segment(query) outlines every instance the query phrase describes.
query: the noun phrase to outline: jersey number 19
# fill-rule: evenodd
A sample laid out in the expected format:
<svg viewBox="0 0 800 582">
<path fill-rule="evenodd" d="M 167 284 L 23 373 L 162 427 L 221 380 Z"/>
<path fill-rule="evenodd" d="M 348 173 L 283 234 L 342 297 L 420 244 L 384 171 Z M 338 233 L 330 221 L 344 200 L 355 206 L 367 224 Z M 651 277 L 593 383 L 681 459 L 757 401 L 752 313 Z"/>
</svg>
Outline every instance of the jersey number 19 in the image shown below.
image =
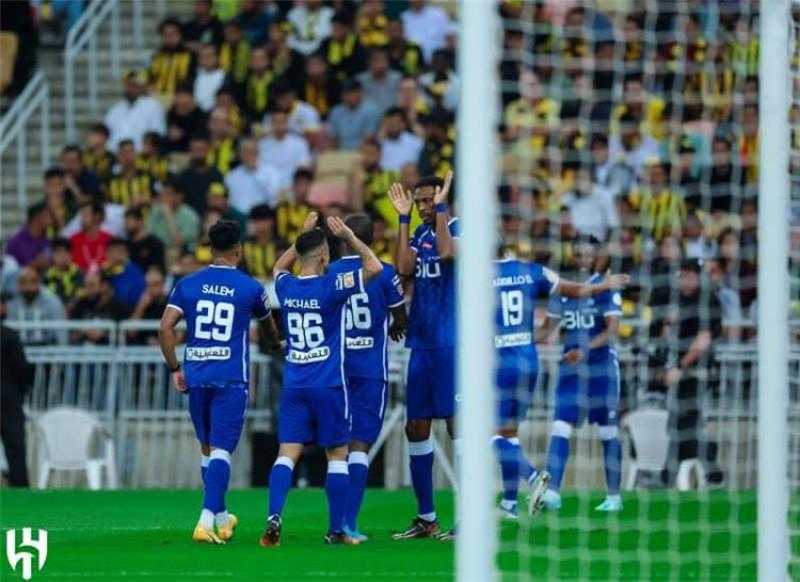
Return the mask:
<svg viewBox="0 0 800 582">
<path fill-rule="evenodd" d="M 501 307 L 504 327 L 512 326 L 516 326 L 521 324 L 523 320 L 523 295 L 521 290 L 512 290 L 510 291 L 505 291 L 501 293 Z"/>
</svg>

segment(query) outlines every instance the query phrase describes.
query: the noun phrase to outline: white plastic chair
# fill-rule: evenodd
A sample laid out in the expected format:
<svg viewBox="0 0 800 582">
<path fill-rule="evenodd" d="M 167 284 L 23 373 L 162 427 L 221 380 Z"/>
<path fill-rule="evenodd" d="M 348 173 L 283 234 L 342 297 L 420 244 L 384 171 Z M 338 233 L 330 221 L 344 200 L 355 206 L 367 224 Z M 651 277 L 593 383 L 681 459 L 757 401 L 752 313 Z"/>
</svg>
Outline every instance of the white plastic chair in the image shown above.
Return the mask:
<svg viewBox="0 0 800 582">
<path fill-rule="evenodd" d="M 87 411 L 70 407 L 56 407 L 43 414 L 36 423 L 41 436 L 39 462 L 38 489 L 46 489 L 51 470 L 82 470 L 86 472 L 88 485 L 91 490 L 99 490 L 102 486 L 102 471 L 105 467 L 109 489 L 117 489 L 118 483 L 113 440 L 110 434 L 96 416 Z M 91 444 L 95 434 L 100 434 L 102 441 L 102 457 L 91 457 Z"/>
<path fill-rule="evenodd" d="M 637 476 L 640 471 L 661 472 L 666 465 L 669 446 L 669 437 L 667 428 L 668 414 L 666 410 L 654 408 L 643 408 L 631 412 L 624 416 L 621 422 L 621 427 L 628 430 L 636 451 L 636 460 L 630 460 L 628 473 L 625 485 L 626 490 L 633 490 L 636 485 Z"/>
<path fill-rule="evenodd" d="M 692 489 L 692 475 L 694 475 L 694 482 L 698 490 L 702 490 L 706 488 L 707 484 L 705 467 L 698 458 L 684 460 L 680 463 L 676 480 L 676 486 L 679 491 L 688 491 Z"/>
</svg>

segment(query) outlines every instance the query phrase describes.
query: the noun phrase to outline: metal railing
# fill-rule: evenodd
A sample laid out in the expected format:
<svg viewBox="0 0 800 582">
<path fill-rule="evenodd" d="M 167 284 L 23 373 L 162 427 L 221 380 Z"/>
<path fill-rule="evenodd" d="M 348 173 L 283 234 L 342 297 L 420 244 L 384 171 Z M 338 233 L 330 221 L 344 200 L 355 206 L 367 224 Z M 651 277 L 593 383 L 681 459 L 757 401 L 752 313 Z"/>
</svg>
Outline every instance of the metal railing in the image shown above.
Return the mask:
<svg viewBox="0 0 800 582">
<path fill-rule="evenodd" d="M 101 51 L 99 36 L 104 29 L 108 29 L 108 50 L 107 57 L 110 63 L 112 77 L 117 81 L 121 75 L 121 46 L 120 21 L 122 4 L 121 0 L 103 0 L 89 3 L 78 22 L 71 28 L 67 36 L 64 54 L 64 96 L 66 140 L 73 143 L 76 138 L 76 109 L 79 104 L 85 104 L 89 114 L 96 118 L 99 114 L 98 87 L 100 72 L 99 62 Z M 142 49 L 144 44 L 143 21 L 143 0 L 130 0 L 132 11 L 133 47 L 138 50 Z M 85 57 L 86 81 L 85 85 L 76 83 L 76 75 L 79 63 Z"/>
<path fill-rule="evenodd" d="M 22 92 L 16 99 L 8 112 L 0 119 L 0 159 L 4 156 L 12 144 L 16 144 L 16 156 L 15 163 L 17 203 L 21 210 L 28 207 L 28 184 L 29 158 L 28 154 L 29 134 L 33 129 L 35 116 L 39 114 L 39 165 L 42 175 L 50 163 L 50 92 L 47 80 L 41 70 L 35 73 Z"/>
</svg>

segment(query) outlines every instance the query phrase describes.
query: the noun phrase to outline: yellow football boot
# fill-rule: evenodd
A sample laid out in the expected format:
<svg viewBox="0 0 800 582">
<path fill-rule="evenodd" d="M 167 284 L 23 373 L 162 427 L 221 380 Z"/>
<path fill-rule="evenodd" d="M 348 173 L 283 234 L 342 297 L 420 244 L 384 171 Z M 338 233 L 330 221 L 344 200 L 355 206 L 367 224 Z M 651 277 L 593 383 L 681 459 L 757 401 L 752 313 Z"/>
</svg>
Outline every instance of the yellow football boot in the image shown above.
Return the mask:
<svg viewBox="0 0 800 582">
<path fill-rule="evenodd" d="M 238 524 L 239 520 L 232 512 L 229 516 L 228 522 L 223 526 L 217 526 L 217 536 L 224 542 L 229 541 L 233 537 L 235 528 Z"/>
<path fill-rule="evenodd" d="M 198 523 L 194 530 L 192 537 L 193 540 L 199 543 L 220 544 L 225 544 L 226 542 L 221 539 L 213 530 L 210 530 Z"/>
</svg>

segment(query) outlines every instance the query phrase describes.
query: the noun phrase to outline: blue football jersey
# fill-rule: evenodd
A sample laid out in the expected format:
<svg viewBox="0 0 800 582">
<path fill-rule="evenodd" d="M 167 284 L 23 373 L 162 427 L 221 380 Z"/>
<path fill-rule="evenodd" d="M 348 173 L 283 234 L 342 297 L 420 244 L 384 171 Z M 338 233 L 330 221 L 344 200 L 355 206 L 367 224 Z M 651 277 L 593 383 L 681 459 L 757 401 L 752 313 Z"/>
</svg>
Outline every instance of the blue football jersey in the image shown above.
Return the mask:
<svg viewBox="0 0 800 582">
<path fill-rule="evenodd" d="M 553 297 L 548 307 L 548 316 L 561 319 L 561 327 L 564 331 L 564 352 L 577 348 L 581 348 L 585 350 L 592 339 L 606 330 L 605 316 L 621 316 L 621 294 L 617 291 L 606 291 L 592 297 L 580 299 L 572 299 L 564 297 Z M 607 344 L 590 351 L 587 361 L 592 362 L 602 361 L 616 354 L 611 345 Z M 596 273 L 587 282 L 594 284 L 601 282 L 603 278 L 602 274 Z"/>
<path fill-rule="evenodd" d="M 179 280 L 173 289 L 167 304 L 181 312 L 187 324 L 186 346 L 184 352 L 184 368 L 188 387 L 215 384 L 234 381 L 247 382 L 249 374 L 249 329 L 251 318 L 263 319 L 269 316 L 267 293 L 262 284 L 236 268 L 219 265 L 212 265 Z"/>
<path fill-rule="evenodd" d="M 514 360 L 521 351 L 529 357 L 532 351 L 534 358 L 536 354 L 533 332 L 534 324 L 534 312 L 538 300 L 555 292 L 558 287 L 559 277 L 554 271 L 535 263 L 514 259 L 495 261 L 496 273 L 492 283 L 496 294 L 496 325 L 495 346 L 498 350 L 498 365 L 503 366 L 503 360 Z"/>
<path fill-rule="evenodd" d="M 363 293 L 355 294 L 348 299 L 345 319 L 346 341 L 345 369 L 347 377 L 371 378 L 388 381 L 388 361 L 387 357 L 389 310 L 404 303 L 399 277 L 392 265 L 384 262 L 381 274 L 368 282 Z M 331 264 L 329 270 L 335 273 L 352 271 L 361 268 L 361 259 L 357 256 L 347 256 Z"/>
<path fill-rule="evenodd" d="M 283 326 L 287 340 L 284 371 L 284 388 L 301 387 L 305 388 L 346 386 L 344 366 L 346 301 L 352 296 L 364 292 L 363 271 L 357 263 L 350 271 L 329 272 L 316 276 L 295 276 L 285 272 L 278 275 L 275 281 L 275 291 L 279 301 Z"/>
<path fill-rule="evenodd" d="M 429 349 L 455 346 L 456 327 L 455 281 L 456 275 L 455 261 L 451 260 L 442 261 L 439 257 L 436 245 L 435 225 L 422 224 L 415 231 L 409 242 L 410 248 L 416 252 L 416 265 L 412 303 L 410 308 L 408 332 L 406 346 L 413 349 Z M 460 231 L 460 224 L 457 218 L 452 218 L 449 225 L 451 235 L 457 238 Z"/>
</svg>

